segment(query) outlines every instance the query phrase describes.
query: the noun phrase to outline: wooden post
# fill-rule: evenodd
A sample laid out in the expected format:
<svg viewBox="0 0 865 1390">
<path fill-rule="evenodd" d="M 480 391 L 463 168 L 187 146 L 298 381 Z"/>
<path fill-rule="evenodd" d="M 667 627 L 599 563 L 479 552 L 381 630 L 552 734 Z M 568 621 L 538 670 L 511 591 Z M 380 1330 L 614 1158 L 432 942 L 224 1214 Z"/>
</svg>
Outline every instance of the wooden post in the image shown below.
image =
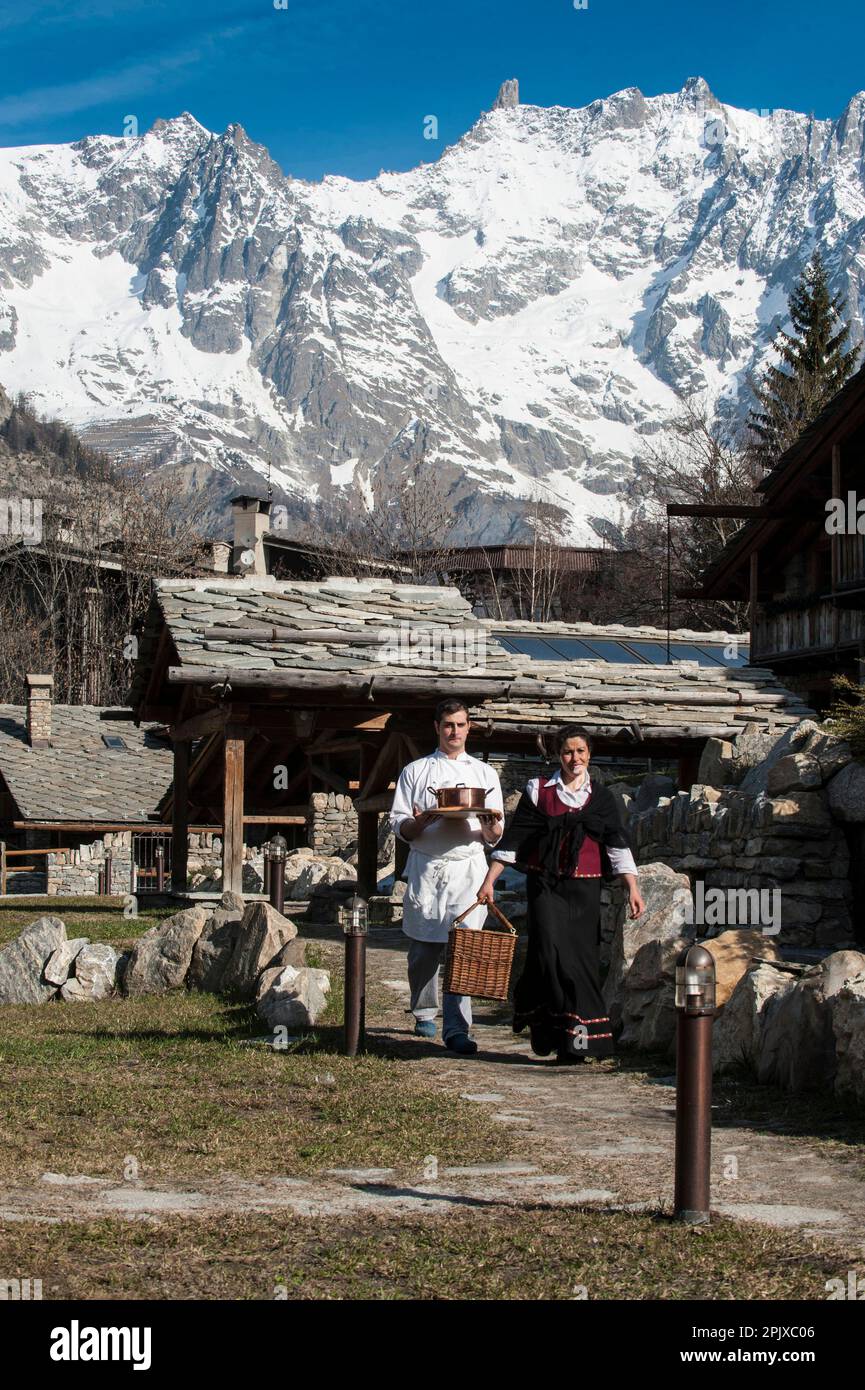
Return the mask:
<svg viewBox="0 0 865 1390">
<path fill-rule="evenodd" d="M 378 812 L 363 811 L 358 813 L 358 837 L 357 890 L 359 895 L 367 900 L 376 891 L 378 874 Z"/>
<path fill-rule="evenodd" d="M 759 572 L 758 565 L 758 552 L 754 551 L 750 556 L 749 577 L 749 621 L 750 643 L 750 657 L 751 665 L 755 664 L 756 631 L 757 619 L 758 585 Z"/>
<path fill-rule="evenodd" d="M 681 755 L 678 761 L 678 790 L 688 792 L 698 779 L 700 755 L 694 752 Z"/>
<path fill-rule="evenodd" d="M 242 730 L 233 725 L 226 725 L 224 742 L 224 790 L 223 813 L 222 884 L 223 892 L 229 891 L 240 894 L 242 890 L 244 771 L 244 757 L 245 745 Z"/>
<path fill-rule="evenodd" d="M 190 743 L 185 740 L 174 742 L 173 777 L 172 835 L 172 862 L 171 881 L 172 891 L 186 892 L 188 869 L 188 831 L 189 809 L 188 785 L 190 754 Z"/>
</svg>

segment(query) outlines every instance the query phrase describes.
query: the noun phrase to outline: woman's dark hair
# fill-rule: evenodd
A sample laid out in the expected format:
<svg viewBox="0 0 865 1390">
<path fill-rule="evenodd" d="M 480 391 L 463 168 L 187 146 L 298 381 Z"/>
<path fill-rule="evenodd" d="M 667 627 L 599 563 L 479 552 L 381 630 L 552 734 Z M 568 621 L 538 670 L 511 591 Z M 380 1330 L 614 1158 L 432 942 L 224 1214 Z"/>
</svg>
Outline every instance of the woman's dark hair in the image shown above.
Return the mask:
<svg viewBox="0 0 865 1390">
<path fill-rule="evenodd" d="M 561 726 L 555 733 L 554 744 L 556 754 L 560 755 L 567 741 L 578 737 L 584 739 L 590 754 L 592 750 L 592 738 L 589 732 L 583 725 L 573 723 Z"/>
<path fill-rule="evenodd" d="M 463 710 L 469 715 L 468 707 L 461 699 L 455 698 L 451 698 L 439 702 L 435 710 L 435 722 L 440 722 L 443 716 Z"/>
</svg>

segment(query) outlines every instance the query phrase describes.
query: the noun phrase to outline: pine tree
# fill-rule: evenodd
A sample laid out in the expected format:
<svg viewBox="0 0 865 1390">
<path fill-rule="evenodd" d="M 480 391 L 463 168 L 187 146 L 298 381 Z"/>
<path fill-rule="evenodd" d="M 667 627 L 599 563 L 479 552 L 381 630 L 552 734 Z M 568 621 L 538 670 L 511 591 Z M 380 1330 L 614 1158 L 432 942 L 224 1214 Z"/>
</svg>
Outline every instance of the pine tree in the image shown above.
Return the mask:
<svg viewBox="0 0 865 1390">
<path fill-rule="evenodd" d="M 852 328 L 845 318 L 846 304 L 839 296 L 830 294 L 825 268 L 819 251 L 815 251 L 811 261 L 791 294 L 789 307 L 794 333 L 780 332 L 774 345 L 782 361 L 767 367 L 762 383 L 754 390 L 758 405 L 749 412 L 748 425 L 752 435 L 751 451 L 755 461 L 770 468 L 818 415 L 854 372 L 860 348 L 846 346 Z"/>
</svg>

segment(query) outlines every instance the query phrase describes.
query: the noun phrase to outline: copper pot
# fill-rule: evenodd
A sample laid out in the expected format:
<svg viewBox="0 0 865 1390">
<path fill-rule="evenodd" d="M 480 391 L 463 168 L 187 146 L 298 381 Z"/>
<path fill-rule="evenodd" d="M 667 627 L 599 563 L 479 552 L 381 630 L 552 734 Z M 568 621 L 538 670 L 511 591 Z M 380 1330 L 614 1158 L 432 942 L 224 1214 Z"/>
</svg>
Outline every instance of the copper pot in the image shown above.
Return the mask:
<svg viewBox="0 0 865 1390">
<path fill-rule="evenodd" d="M 486 788 L 467 787 L 464 783 L 456 786 L 438 789 L 429 789 L 436 798 L 438 809 L 463 809 L 480 810 L 485 809 Z"/>
</svg>

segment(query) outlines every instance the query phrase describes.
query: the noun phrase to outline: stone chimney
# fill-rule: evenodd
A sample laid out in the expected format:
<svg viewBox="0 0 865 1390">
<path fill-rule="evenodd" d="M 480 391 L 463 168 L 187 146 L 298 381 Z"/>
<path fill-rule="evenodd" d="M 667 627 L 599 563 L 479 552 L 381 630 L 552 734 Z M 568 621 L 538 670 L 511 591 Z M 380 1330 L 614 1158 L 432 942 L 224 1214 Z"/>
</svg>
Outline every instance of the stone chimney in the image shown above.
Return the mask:
<svg viewBox="0 0 865 1390">
<path fill-rule="evenodd" d="M 519 90 L 518 79 L 514 78 L 505 81 L 501 86 L 493 106 L 492 110 L 511 108 L 519 106 Z"/>
<path fill-rule="evenodd" d="M 27 674 L 25 678 L 27 686 L 27 709 L 26 724 L 28 740 L 32 748 L 44 748 L 50 746 L 52 718 L 53 675 Z"/>
<path fill-rule="evenodd" d="M 237 495 L 232 500 L 234 528 L 232 562 L 232 572 L 242 575 L 264 576 L 267 572 L 263 540 L 264 535 L 270 528 L 270 501 L 247 495 Z"/>
</svg>

